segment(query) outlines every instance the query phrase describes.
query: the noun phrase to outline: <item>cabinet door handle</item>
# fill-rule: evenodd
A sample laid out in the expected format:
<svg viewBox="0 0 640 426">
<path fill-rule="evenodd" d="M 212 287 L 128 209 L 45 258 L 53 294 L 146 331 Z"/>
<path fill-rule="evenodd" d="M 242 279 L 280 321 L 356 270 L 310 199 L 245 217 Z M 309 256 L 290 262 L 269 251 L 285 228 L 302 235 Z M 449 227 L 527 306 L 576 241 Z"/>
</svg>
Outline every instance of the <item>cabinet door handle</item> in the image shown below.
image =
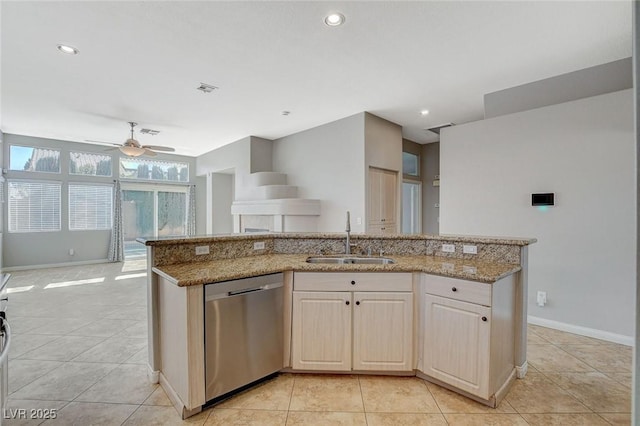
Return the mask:
<svg viewBox="0 0 640 426">
<path fill-rule="evenodd" d="M 457 292 L 457 288 L 456 287 L 452 287 L 452 291 L 455 292 Z"/>
<path fill-rule="evenodd" d="M 351 282 L 351 285 L 355 285 L 356 283 L 353 279 Z"/>
<path fill-rule="evenodd" d="M 356 301 L 356 305 L 360 305 L 360 301 Z"/>
<path fill-rule="evenodd" d="M 480 319 L 482 319 L 482 321 L 486 322 L 487 321 L 487 317 L 484 316 Z"/>
<path fill-rule="evenodd" d="M 350 302 L 348 301 L 344 302 L 347 304 L 345 305 L 350 305 Z"/>
</svg>

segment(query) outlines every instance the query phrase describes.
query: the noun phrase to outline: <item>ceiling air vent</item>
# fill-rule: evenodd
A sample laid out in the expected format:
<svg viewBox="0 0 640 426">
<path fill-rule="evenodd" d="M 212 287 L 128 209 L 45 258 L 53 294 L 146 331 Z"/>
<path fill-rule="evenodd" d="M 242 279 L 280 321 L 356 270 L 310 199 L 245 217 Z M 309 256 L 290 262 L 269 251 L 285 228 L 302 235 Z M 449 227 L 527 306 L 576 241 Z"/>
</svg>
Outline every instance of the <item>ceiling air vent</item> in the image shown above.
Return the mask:
<svg viewBox="0 0 640 426">
<path fill-rule="evenodd" d="M 143 129 L 140 130 L 140 133 L 144 134 L 148 134 L 154 136 L 160 133 L 160 131 L 156 130 L 143 128 Z"/>
<path fill-rule="evenodd" d="M 199 90 L 203 92 L 204 93 L 210 93 L 217 89 L 218 89 L 218 87 L 204 83 L 201 83 L 199 87 L 197 87 L 197 90 Z"/>
<path fill-rule="evenodd" d="M 455 124 L 453 123 L 446 123 L 434 127 L 425 129 L 426 130 L 430 131 L 439 135 L 441 131 L 441 129 L 453 126 Z"/>
</svg>

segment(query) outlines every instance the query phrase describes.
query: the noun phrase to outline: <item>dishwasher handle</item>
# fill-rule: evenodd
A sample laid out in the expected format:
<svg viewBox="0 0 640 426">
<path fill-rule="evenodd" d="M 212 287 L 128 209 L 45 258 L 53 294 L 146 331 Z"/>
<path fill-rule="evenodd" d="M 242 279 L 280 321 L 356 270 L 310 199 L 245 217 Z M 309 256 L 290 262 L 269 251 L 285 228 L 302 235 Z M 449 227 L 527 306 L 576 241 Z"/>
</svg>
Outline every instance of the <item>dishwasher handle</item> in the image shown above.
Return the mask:
<svg viewBox="0 0 640 426">
<path fill-rule="evenodd" d="M 267 289 L 263 287 L 258 287 L 256 288 L 246 289 L 235 291 L 229 291 L 227 294 L 227 296 L 234 296 L 259 291 Z"/>
<path fill-rule="evenodd" d="M 7 320 L 3 318 L 1 321 L 1 329 L 3 336 L 4 334 L 4 339 L 2 351 L 0 354 L 0 365 L 3 365 L 6 360 L 7 360 L 11 341 L 11 329 Z"/>
</svg>

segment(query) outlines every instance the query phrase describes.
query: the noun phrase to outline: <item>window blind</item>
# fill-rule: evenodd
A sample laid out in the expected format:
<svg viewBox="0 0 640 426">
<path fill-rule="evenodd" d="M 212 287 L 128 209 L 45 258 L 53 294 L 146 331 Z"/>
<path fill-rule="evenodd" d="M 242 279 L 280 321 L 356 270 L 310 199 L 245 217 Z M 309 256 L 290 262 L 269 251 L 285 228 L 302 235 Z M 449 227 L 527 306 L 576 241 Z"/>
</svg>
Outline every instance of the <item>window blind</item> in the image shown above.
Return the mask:
<svg viewBox="0 0 640 426">
<path fill-rule="evenodd" d="M 112 204 L 113 190 L 112 186 L 100 185 L 69 184 L 69 230 L 103 230 L 112 228 Z"/>
<path fill-rule="evenodd" d="M 60 231 L 61 227 L 60 224 L 61 184 L 53 182 L 33 182 L 11 181 L 8 184 L 8 212 L 9 232 L 35 232 Z"/>
</svg>

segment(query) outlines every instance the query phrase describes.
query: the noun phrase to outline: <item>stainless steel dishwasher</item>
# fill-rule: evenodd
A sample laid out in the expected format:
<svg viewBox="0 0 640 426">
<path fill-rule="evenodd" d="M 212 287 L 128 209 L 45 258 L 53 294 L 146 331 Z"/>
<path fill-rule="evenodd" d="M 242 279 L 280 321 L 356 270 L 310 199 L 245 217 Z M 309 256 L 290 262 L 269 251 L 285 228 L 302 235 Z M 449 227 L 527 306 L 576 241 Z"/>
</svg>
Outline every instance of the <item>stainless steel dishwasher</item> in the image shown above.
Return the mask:
<svg viewBox="0 0 640 426">
<path fill-rule="evenodd" d="M 204 317 L 205 323 L 205 368 L 206 400 L 209 401 L 283 369 L 283 275 L 280 273 L 205 285 Z"/>
</svg>

